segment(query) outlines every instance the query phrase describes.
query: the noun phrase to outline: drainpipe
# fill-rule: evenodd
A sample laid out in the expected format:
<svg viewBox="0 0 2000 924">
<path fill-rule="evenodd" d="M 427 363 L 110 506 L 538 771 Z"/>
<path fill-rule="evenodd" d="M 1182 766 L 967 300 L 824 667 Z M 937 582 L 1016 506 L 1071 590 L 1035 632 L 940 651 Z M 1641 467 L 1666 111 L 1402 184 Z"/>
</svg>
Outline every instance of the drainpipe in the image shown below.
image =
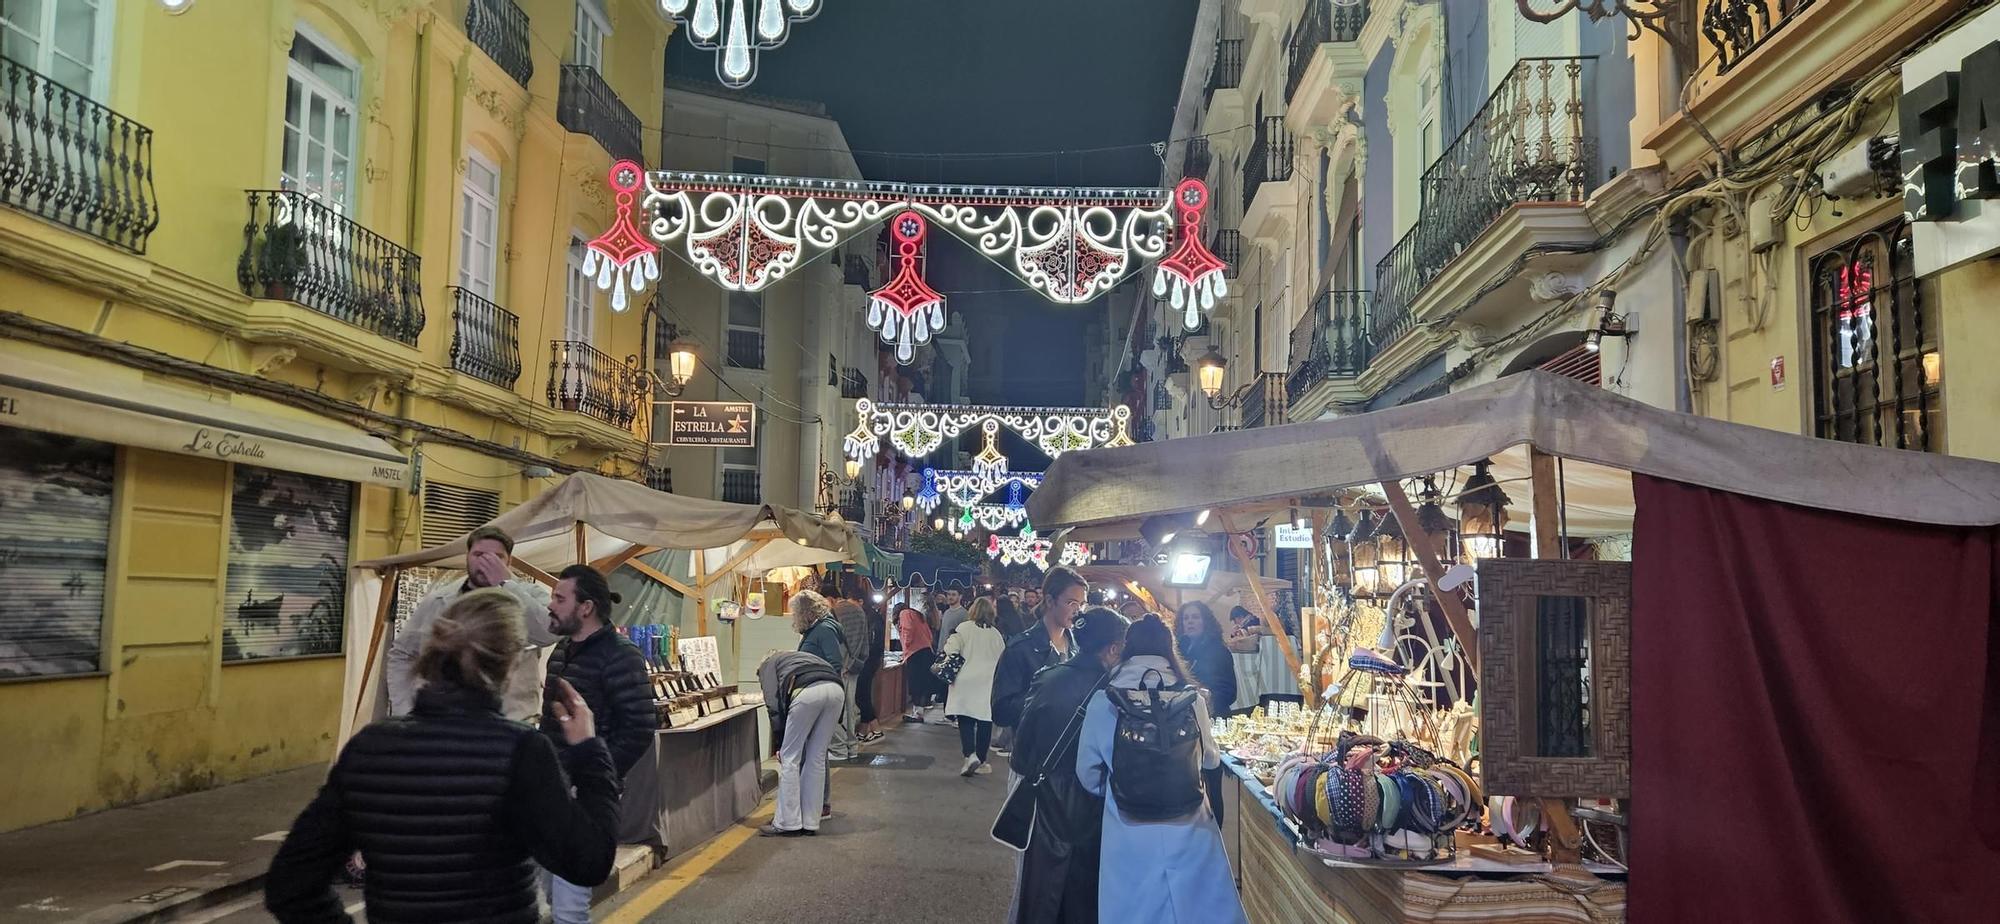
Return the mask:
<svg viewBox="0 0 2000 924">
<path fill-rule="evenodd" d="M 810 304 L 801 313 L 803 320 L 800 342 L 802 348 L 798 376 L 798 405 L 802 410 L 799 438 L 798 508 L 814 511 L 818 487 L 818 468 L 821 461 L 822 419 L 828 405 L 826 384 L 820 377 L 819 361 L 830 353 L 825 344 L 827 326 L 820 311 L 813 310 Z M 823 297 L 813 298 L 827 285 L 822 282 L 801 293 L 801 297 L 822 304 L 839 304 L 837 291 Z M 828 274 L 834 283 L 839 283 L 839 276 Z"/>
<path fill-rule="evenodd" d="M 1671 280 L 1669 285 L 1672 301 L 1673 362 L 1675 410 L 1682 413 L 1692 413 L 1691 389 L 1688 366 L 1688 349 L 1687 310 L 1688 304 L 1687 279 L 1684 274 Z M 1687 266 L 1687 255 L 1690 243 L 1686 220 L 1675 220 L 1670 224 L 1669 241 L 1675 255 L 1669 272 L 1678 272 L 1678 268 Z"/>
<path fill-rule="evenodd" d="M 416 67 L 413 83 L 413 116 L 411 137 L 411 179 L 406 207 L 406 241 L 411 252 L 421 252 L 423 228 L 422 194 L 424 189 L 422 168 L 429 148 L 426 131 L 429 115 L 429 14 L 417 19 L 414 24 L 416 49 L 413 57 Z M 397 551 L 401 551 L 413 514 L 415 496 L 411 488 L 395 490 L 392 496 L 390 535 L 396 538 Z M 411 447 L 413 479 L 421 477 L 419 454 L 421 450 L 414 428 L 406 424 L 398 427 L 396 437 L 398 444 Z M 406 383 L 397 392 L 397 417 L 404 421 L 412 420 L 413 396 Z M 412 486 L 421 489 L 419 481 Z"/>
</svg>

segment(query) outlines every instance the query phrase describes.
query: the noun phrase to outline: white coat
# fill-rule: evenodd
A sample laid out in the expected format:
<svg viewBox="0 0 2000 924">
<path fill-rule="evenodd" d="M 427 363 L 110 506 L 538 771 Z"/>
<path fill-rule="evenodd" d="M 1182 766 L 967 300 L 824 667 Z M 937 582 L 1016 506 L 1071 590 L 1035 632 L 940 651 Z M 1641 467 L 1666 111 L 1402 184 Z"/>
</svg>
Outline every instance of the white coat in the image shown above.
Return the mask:
<svg viewBox="0 0 2000 924">
<path fill-rule="evenodd" d="M 945 657 L 955 653 L 963 655 L 965 662 L 954 683 L 950 686 L 946 707 L 946 716 L 962 716 L 984 721 L 992 721 L 992 690 L 997 667 L 1006 641 L 997 629 L 967 621 L 959 624 L 944 644 Z"/>
</svg>

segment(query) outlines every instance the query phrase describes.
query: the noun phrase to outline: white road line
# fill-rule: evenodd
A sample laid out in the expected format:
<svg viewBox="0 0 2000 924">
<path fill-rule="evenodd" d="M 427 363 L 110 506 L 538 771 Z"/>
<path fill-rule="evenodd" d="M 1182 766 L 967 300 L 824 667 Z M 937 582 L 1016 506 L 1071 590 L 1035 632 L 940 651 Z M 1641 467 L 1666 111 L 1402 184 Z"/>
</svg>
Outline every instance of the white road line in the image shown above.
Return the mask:
<svg viewBox="0 0 2000 924">
<path fill-rule="evenodd" d="M 185 866 L 198 867 L 219 867 L 227 865 L 226 861 L 190 860 L 175 860 L 148 868 L 149 872 L 161 872 Z"/>
<path fill-rule="evenodd" d="M 259 841 L 282 842 L 289 832 L 285 830 L 279 830 L 252 838 L 255 841 Z"/>
</svg>

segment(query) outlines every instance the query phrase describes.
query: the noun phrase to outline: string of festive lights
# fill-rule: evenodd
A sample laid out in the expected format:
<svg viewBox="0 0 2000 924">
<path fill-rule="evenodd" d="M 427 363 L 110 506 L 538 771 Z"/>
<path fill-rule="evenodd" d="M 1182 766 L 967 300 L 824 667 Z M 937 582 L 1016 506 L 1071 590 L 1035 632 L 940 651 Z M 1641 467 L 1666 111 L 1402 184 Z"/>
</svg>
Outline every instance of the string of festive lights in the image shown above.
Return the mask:
<svg viewBox="0 0 2000 924">
<path fill-rule="evenodd" d="M 857 399 L 858 426 L 843 439 L 844 450 L 851 459 L 864 460 L 879 452 L 881 440 L 886 437 L 899 452 L 916 459 L 933 453 L 948 438 L 954 438 L 976 427 L 993 434 L 1004 425 L 1053 458 L 1067 451 L 1133 445 L 1128 431 L 1131 412 L 1124 404 L 1109 409 L 1020 407 L 877 403 L 868 398 Z M 994 468 L 994 463 L 983 453 L 980 468 Z"/>
<path fill-rule="evenodd" d="M 730 0 L 726 20 L 721 14 L 722 0 L 660 0 L 662 9 L 672 17 L 687 24 L 686 33 L 696 49 L 717 52 L 716 73 L 719 81 L 730 88 L 739 89 L 754 82 L 759 52 L 781 46 L 789 36 L 790 24 L 810 19 L 819 12 L 820 0 L 748 0 L 757 6 L 756 23 L 750 24 L 745 0 Z"/>
</svg>

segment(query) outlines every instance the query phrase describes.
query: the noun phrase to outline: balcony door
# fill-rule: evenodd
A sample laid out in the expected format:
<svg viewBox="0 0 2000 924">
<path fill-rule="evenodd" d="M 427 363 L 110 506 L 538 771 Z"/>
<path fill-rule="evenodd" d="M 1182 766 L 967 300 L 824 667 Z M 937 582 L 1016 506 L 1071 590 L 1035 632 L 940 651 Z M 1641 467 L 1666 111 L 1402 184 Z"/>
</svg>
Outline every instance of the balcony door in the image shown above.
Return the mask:
<svg viewBox="0 0 2000 924">
<path fill-rule="evenodd" d="M 468 151 L 462 187 L 461 241 L 458 285 L 487 301 L 496 301 L 498 214 L 500 190 L 500 175 L 497 167 L 477 151 Z"/>
<path fill-rule="evenodd" d="M 45 76 L 57 84 L 83 96 L 101 101 L 107 88 L 111 0 L 13 0 L 0 4 L 0 54 Z M 27 87 L 9 87 L 10 91 L 25 91 Z"/>
<path fill-rule="evenodd" d="M 281 183 L 284 189 L 299 191 L 336 212 L 346 214 L 351 203 L 352 165 L 356 150 L 359 66 L 326 41 L 301 24 L 296 30 L 289 55 L 285 99 Z"/>
</svg>

